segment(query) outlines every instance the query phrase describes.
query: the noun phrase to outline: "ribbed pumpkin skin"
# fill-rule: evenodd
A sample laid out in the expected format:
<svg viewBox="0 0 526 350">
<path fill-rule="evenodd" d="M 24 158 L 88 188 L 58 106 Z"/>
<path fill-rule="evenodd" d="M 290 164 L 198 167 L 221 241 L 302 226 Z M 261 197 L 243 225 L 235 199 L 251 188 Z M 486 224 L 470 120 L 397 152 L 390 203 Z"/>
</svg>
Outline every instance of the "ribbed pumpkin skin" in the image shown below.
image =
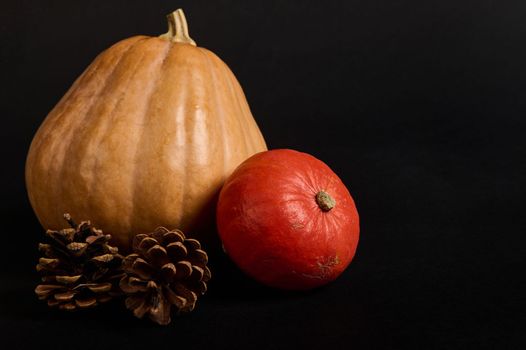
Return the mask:
<svg viewBox="0 0 526 350">
<path fill-rule="evenodd" d="M 46 228 L 57 229 L 63 226 L 63 213 L 67 212 L 79 219 L 90 219 L 94 225 L 113 235 L 117 245 L 126 250 L 135 234 L 148 232 L 159 226 L 183 229 L 191 236 L 214 221 L 215 202 L 220 187 L 236 166 L 253 154 L 267 149 L 264 140 L 252 116 L 241 88 L 229 68 L 213 53 L 205 49 L 154 37 L 138 36 L 121 41 L 100 54 L 78 79 L 57 105 L 49 114 L 33 139 L 26 163 L 26 182 L 30 201 L 42 225 Z M 213 230 L 208 230 L 207 235 L 216 235 Z"/>
<path fill-rule="evenodd" d="M 217 209 L 217 225 L 219 234 L 226 252 L 241 269 L 254 279 L 268 286 L 293 290 L 306 290 L 324 285 L 337 278 L 349 265 L 355 254 L 359 239 L 359 217 L 353 198 L 339 177 L 323 162 L 308 154 L 287 149 L 276 149 L 266 152 L 258 153 L 242 163 L 226 181 L 220 193 Z M 325 211 L 317 204 L 316 195 L 321 191 L 326 191 L 336 203 L 332 209 Z"/>
</svg>

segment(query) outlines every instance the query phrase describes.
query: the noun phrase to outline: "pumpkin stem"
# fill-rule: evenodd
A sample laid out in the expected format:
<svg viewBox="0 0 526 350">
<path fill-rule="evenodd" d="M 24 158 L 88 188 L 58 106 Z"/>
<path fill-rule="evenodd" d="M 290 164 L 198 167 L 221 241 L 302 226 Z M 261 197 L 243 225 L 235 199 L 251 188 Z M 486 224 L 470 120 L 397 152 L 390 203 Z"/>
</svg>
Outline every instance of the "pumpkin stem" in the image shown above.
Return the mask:
<svg viewBox="0 0 526 350">
<path fill-rule="evenodd" d="M 160 38 L 167 39 L 173 42 L 184 43 L 196 46 L 196 44 L 193 39 L 189 36 L 189 32 L 187 22 L 184 13 L 182 9 L 177 9 L 177 10 L 167 15 L 168 25 L 168 32 L 159 36 Z"/>
<path fill-rule="evenodd" d="M 322 190 L 315 195 L 316 202 L 322 211 L 327 212 L 331 210 L 336 205 L 336 201 L 326 192 Z"/>
</svg>

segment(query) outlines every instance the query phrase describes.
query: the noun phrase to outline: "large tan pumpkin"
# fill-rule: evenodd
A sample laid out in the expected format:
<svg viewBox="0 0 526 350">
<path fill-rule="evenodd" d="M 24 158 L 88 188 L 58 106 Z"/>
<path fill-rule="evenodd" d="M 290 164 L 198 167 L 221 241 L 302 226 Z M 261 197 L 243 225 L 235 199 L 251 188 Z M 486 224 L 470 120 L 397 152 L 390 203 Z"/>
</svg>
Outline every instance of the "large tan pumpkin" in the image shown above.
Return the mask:
<svg viewBox="0 0 526 350">
<path fill-rule="evenodd" d="M 151 231 L 160 225 L 185 230 L 189 235 L 207 240 L 203 235 L 217 235 L 210 227 L 214 219 L 214 209 L 218 192 L 227 176 L 244 160 L 255 153 L 266 150 L 265 142 L 252 116 L 240 85 L 228 67 L 212 52 L 196 46 L 190 38 L 182 10 L 169 14 L 169 32 L 159 37 L 137 36 L 119 42 L 100 54 L 78 79 L 47 117 L 33 139 L 26 162 L 26 181 L 30 201 L 42 225 L 54 229 L 64 227 L 63 213 L 68 212 L 77 220 L 90 219 L 94 225 L 113 235 L 117 245 L 127 251 L 134 234 Z"/>
</svg>

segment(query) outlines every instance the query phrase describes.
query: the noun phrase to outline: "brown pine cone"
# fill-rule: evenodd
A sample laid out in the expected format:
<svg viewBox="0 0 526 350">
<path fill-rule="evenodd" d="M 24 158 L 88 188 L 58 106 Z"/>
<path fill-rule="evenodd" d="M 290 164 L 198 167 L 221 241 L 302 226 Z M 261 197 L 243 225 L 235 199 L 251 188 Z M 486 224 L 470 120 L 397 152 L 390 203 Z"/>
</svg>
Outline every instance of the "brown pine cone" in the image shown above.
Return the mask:
<svg viewBox="0 0 526 350">
<path fill-rule="evenodd" d="M 126 301 L 126 307 L 132 311 L 136 317 L 141 318 L 148 314 L 149 318 L 158 324 L 165 325 L 171 322 L 172 305 L 177 313 L 189 312 L 193 310 L 198 297 L 206 292 L 207 288 L 206 282 L 210 279 L 211 273 L 207 266 L 208 258 L 206 252 L 202 250 L 199 242 L 194 239 L 187 239 L 180 230 L 169 230 L 163 227 L 158 227 L 154 232 L 147 234 L 139 234 L 134 238 L 133 247 L 133 253 L 125 257 L 123 263 L 123 268 L 126 274 L 120 281 L 120 287 L 127 296 Z"/>
<path fill-rule="evenodd" d="M 109 300 L 120 293 L 118 282 L 123 275 L 121 267 L 122 256 L 118 254 L 118 248 L 109 245 L 110 236 L 95 228 L 87 220 L 76 225 L 69 214 L 64 214 L 64 217 L 71 227 L 57 231 L 51 230 L 46 231 L 47 243 L 39 243 L 39 249 L 45 257 L 40 258 L 36 269 L 41 274 L 43 283 L 36 287 L 35 292 L 40 300 L 46 300 L 49 306 L 67 310 L 92 307 Z"/>
</svg>

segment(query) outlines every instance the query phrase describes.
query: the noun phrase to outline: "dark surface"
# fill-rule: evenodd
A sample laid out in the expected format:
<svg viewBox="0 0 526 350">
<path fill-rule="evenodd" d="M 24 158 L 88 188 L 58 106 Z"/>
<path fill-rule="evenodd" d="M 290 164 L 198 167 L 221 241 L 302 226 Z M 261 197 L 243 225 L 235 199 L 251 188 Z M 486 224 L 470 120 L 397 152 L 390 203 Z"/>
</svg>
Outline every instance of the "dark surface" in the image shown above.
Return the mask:
<svg viewBox="0 0 526 350">
<path fill-rule="evenodd" d="M 57 348 L 189 349 L 200 348 L 464 349 L 469 348 L 521 349 L 526 347 L 525 272 L 525 209 L 526 9 L 525 1 L 262 1 L 47 1 L 3 0 L 0 13 L 1 39 L 0 46 L 2 137 L 2 245 L 0 277 L 0 342 L 3 348 L 53 345 Z M 36 246 L 42 231 L 27 201 L 23 178 L 25 155 L 36 128 L 74 80 L 98 53 L 120 39 L 137 34 L 157 35 L 165 31 L 164 15 L 179 6 L 185 9 L 193 38 L 226 61 L 238 78 L 270 148 L 292 148 L 308 152 L 325 161 L 347 183 L 361 214 L 361 239 L 356 258 L 341 278 L 327 287 L 307 293 L 284 293 L 266 289 L 247 279 L 223 257 L 211 260 L 214 276 L 209 292 L 199 303 L 196 311 L 164 328 L 134 318 L 118 303 L 83 313 L 71 314 L 48 310 L 32 293 L 38 279 L 33 271 L 37 258 Z"/>
</svg>

